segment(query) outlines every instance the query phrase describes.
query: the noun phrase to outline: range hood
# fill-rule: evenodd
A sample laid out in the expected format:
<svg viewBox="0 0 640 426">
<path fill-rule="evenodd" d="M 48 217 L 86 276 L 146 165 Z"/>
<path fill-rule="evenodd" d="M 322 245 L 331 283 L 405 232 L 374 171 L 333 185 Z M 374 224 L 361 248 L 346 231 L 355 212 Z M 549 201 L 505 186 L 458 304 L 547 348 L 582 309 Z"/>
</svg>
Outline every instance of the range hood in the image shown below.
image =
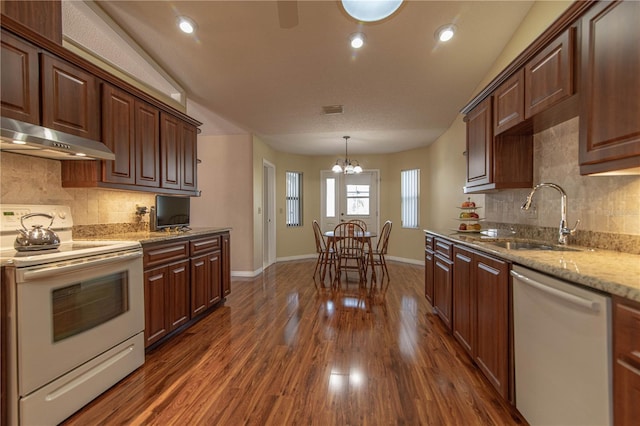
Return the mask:
<svg viewBox="0 0 640 426">
<path fill-rule="evenodd" d="M 59 160 L 115 160 L 115 154 L 106 147 L 103 143 L 51 129 L 1 116 L 0 149 L 2 151 Z"/>
</svg>

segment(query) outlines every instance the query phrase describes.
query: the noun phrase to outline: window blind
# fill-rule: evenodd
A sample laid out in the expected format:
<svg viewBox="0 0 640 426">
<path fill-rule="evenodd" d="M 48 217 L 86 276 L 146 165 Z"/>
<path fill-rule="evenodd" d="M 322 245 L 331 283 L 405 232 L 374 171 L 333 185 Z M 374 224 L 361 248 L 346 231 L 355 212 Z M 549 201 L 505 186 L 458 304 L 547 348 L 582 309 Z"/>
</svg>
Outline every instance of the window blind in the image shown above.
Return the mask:
<svg viewBox="0 0 640 426">
<path fill-rule="evenodd" d="M 298 172 L 292 172 L 286 171 L 286 227 L 297 227 L 302 226 L 302 173 Z"/>
<path fill-rule="evenodd" d="M 419 196 L 420 190 L 419 186 L 420 178 L 420 169 L 413 169 L 411 170 L 405 170 L 401 171 L 401 223 L 403 228 L 418 228 L 419 224 Z"/>
</svg>

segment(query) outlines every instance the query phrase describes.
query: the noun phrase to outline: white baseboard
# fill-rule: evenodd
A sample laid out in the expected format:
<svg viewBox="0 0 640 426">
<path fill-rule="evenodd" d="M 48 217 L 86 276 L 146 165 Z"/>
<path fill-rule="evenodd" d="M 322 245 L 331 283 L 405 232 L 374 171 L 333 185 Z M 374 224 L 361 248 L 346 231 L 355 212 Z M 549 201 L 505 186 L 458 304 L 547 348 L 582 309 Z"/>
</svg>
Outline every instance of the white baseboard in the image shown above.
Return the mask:
<svg viewBox="0 0 640 426">
<path fill-rule="evenodd" d="M 391 256 L 386 256 L 387 261 L 388 260 L 417 265 L 424 265 L 424 260 L 420 260 L 404 258 Z"/>
<path fill-rule="evenodd" d="M 276 258 L 276 262 L 281 262 L 298 260 L 315 259 L 319 256 L 315 253 L 312 254 L 300 255 L 296 256 L 284 257 Z"/>
</svg>

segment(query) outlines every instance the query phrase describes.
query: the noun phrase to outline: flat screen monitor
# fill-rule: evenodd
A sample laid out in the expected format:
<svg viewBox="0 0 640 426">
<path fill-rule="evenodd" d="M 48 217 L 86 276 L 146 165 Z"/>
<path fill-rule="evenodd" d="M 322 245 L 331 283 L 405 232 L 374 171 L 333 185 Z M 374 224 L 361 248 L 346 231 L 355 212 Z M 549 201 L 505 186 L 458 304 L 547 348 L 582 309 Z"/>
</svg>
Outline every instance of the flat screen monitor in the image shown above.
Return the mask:
<svg viewBox="0 0 640 426">
<path fill-rule="evenodd" d="M 156 195 L 156 218 L 157 216 L 156 227 L 159 228 L 190 226 L 190 197 L 185 197 Z"/>
</svg>

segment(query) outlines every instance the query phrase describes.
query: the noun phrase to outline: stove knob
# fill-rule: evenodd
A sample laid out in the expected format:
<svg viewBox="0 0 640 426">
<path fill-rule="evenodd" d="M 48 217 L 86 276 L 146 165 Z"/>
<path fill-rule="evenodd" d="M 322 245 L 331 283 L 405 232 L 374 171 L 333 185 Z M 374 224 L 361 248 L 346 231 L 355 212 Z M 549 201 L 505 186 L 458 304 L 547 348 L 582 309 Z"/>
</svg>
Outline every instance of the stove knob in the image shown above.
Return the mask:
<svg viewBox="0 0 640 426">
<path fill-rule="evenodd" d="M 62 211 L 59 211 L 58 213 L 58 217 L 60 217 L 60 219 L 66 219 L 66 212 Z"/>
</svg>

